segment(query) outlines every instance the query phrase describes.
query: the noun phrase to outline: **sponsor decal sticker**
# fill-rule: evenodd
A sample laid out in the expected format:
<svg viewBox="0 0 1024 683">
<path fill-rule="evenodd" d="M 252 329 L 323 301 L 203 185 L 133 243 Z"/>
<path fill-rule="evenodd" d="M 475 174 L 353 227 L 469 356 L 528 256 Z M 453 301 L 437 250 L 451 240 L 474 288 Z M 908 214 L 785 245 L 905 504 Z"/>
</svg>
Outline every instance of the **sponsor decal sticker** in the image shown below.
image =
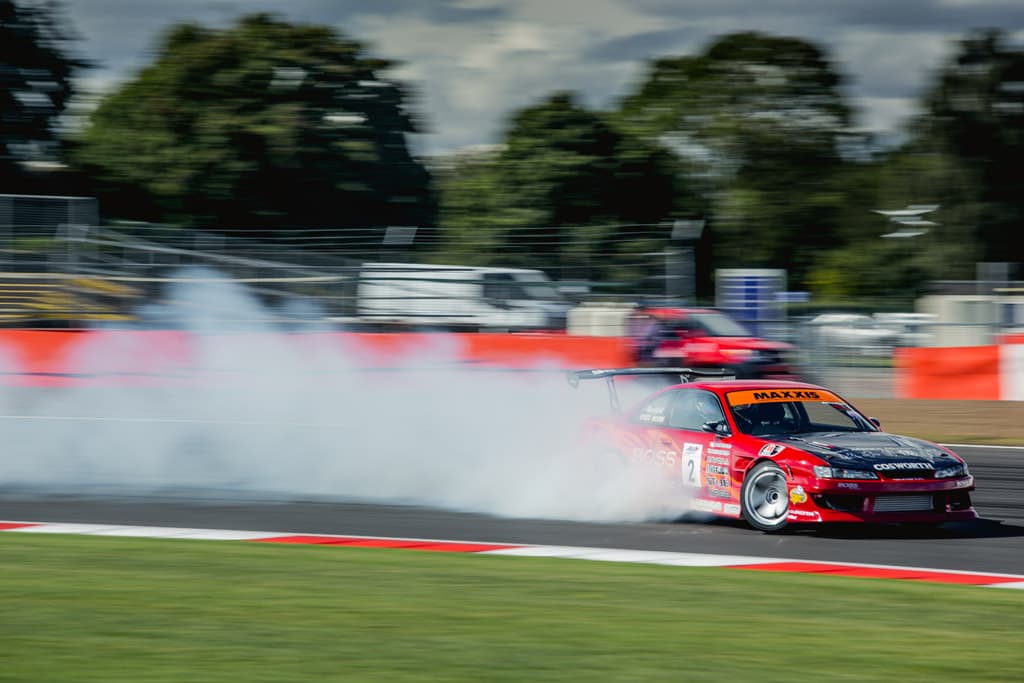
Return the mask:
<svg viewBox="0 0 1024 683">
<path fill-rule="evenodd" d="M 760 448 L 758 455 L 762 457 L 773 457 L 785 450 L 785 445 L 771 443 L 770 444 L 766 444 Z"/>
<path fill-rule="evenodd" d="M 807 501 L 808 497 L 804 489 L 798 485 L 790 491 L 789 496 L 791 502 L 795 504 L 801 504 Z"/>
<path fill-rule="evenodd" d="M 820 520 L 820 513 L 813 511 L 800 510 L 791 508 L 788 512 L 788 518 L 796 520 Z"/>
<path fill-rule="evenodd" d="M 855 490 L 860 488 L 860 484 L 853 482 L 838 482 L 837 485 L 838 488 L 849 489 L 853 489 Z"/>
<path fill-rule="evenodd" d="M 895 463 L 874 463 L 873 468 L 878 471 L 894 471 L 917 470 L 935 470 L 934 464 L 927 462 L 897 462 Z"/>
<path fill-rule="evenodd" d="M 675 451 L 638 448 L 634 448 L 633 453 L 634 458 L 645 463 L 653 463 L 664 466 L 674 466 L 677 460 L 677 455 Z"/>
<path fill-rule="evenodd" d="M 752 390 L 729 392 L 726 396 L 730 405 L 743 405 L 755 403 L 789 402 L 794 401 L 816 401 L 842 403 L 838 397 L 830 391 L 822 390 L 799 389 L 789 390 L 774 390 Z"/>
<path fill-rule="evenodd" d="M 740 505 L 733 503 L 728 503 L 723 505 L 723 513 L 731 515 L 740 515 Z"/>
<path fill-rule="evenodd" d="M 703 444 L 688 443 L 683 444 L 681 461 L 682 471 L 682 479 L 684 485 L 698 488 L 702 486 L 701 477 L 701 457 L 703 449 Z"/>
<path fill-rule="evenodd" d="M 718 455 L 708 455 L 706 459 L 707 462 L 712 464 L 725 465 L 729 465 L 729 458 L 724 456 Z"/>
<path fill-rule="evenodd" d="M 693 509 L 700 511 L 717 513 L 722 511 L 722 501 L 713 501 L 698 498 L 691 501 L 690 506 Z"/>
<path fill-rule="evenodd" d="M 685 443 L 683 446 L 683 451 L 684 455 L 692 455 L 699 456 L 702 450 L 702 445 L 693 443 Z"/>
</svg>

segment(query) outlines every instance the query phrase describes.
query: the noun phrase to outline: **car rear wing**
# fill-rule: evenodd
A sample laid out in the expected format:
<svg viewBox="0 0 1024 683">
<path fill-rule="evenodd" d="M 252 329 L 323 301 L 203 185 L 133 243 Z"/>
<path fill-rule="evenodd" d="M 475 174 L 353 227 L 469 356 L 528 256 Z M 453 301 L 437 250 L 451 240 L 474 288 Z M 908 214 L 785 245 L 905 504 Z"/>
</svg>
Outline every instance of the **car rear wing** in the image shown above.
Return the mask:
<svg viewBox="0 0 1024 683">
<path fill-rule="evenodd" d="M 595 369 L 567 371 L 567 380 L 572 388 L 577 388 L 582 380 L 604 379 L 608 392 L 610 406 L 613 412 L 620 412 L 621 407 L 615 382 L 615 377 L 629 376 L 644 376 L 667 377 L 673 379 L 678 379 L 678 383 L 688 383 L 700 378 L 730 379 L 735 377 L 735 373 L 722 369 L 661 368 L 615 368 L 611 369 Z"/>
</svg>

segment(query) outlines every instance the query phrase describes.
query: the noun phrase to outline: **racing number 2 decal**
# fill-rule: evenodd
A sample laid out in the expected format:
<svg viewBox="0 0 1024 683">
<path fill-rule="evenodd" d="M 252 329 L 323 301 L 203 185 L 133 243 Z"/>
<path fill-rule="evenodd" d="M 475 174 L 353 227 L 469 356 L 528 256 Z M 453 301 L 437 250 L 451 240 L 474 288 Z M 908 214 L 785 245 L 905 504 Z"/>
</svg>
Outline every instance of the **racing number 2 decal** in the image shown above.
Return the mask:
<svg viewBox="0 0 1024 683">
<path fill-rule="evenodd" d="M 681 458 L 682 473 L 682 480 L 684 485 L 698 488 L 702 486 L 701 479 L 701 457 L 703 448 L 701 444 L 683 443 Z"/>
</svg>

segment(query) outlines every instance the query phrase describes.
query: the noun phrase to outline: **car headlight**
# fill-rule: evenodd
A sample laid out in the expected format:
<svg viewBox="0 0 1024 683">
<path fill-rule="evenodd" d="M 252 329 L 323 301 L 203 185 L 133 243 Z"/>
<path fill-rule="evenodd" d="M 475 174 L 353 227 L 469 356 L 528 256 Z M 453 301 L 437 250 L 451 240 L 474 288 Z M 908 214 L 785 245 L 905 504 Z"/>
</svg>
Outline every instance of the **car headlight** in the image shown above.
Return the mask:
<svg viewBox="0 0 1024 683">
<path fill-rule="evenodd" d="M 814 466 L 813 471 L 816 478 L 823 479 L 878 479 L 878 475 L 875 472 L 867 470 L 860 470 L 822 466 Z"/>
<path fill-rule="evenodd" d="M 966 464 L 957 464 L 952 466 L 936 470 L 935 473 L 935 478 L 951 478 L 969 476 L 969 471 Z"/>
</svg>

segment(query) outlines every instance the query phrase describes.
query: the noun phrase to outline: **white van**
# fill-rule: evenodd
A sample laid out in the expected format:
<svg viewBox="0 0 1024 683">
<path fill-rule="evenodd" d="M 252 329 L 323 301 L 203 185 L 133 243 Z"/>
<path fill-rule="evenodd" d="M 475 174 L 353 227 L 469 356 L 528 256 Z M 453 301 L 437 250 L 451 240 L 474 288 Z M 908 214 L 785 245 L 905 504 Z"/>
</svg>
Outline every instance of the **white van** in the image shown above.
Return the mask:
<svg viewBox="0 0 1024 683">
<path fill-rule="evenodd" d="M 429 327 L 518 330 L 523 329 L 564 329 L 567 312 L 570 306 L 543 271 L 531 269 L 497 268 L 397 263 L 366 263 L 361 266 L 356 293 L 358 319 L 363 321 Z"/>
</svg>

